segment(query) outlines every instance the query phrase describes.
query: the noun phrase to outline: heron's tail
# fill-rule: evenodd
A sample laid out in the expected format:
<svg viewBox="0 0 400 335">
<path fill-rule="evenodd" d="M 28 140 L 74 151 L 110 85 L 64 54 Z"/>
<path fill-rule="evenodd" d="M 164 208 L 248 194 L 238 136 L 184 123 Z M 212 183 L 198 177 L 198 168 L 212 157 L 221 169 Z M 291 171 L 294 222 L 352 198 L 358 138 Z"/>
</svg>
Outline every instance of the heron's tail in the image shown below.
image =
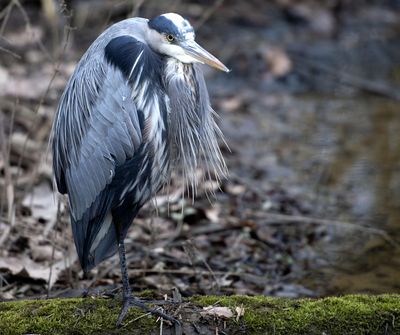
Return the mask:
<svg viewBox="0 0 400 335">
<path fill-rule="evenodd" d="M 81 266 L 85 273 L 89 271 L 104 260 L 116 253 L 117 249 L 117 242 L 116 231 L 110 210 L 104 217 L 95 217 L 92 219 L 88 219 L 85 214 L 80 220 L 75 220 L 71 215 L 71 220 L 72 226 L 76 249 L 78 254 Z"/>
</svg>

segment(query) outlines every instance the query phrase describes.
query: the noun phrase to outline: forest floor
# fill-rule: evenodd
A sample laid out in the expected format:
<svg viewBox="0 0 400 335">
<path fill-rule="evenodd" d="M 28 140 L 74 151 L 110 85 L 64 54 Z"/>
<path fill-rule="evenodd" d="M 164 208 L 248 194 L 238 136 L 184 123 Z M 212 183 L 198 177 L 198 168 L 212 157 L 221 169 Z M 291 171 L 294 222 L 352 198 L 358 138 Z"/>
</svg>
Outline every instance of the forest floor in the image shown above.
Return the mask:
<svg viewBox="0 0 400 335">
<path fill-rule="evenodd" d="M 41 8 L 31 2 L 11 1 L 0 12 L 0 301 L 31 296 L 58 296 L 81 297 L 88 287 L 93 292 L 120 287 L 119 261 L 115 255 L 84 277 L 77 259 L 70 227 L 66 199 L 59 197 L 53 187 L 51 164 L 48 142 L 52 122 L 59 98 L 78 60 L 89 45 L 106 26 L 137 12 L 146 17 L 173 10 L 191 19 L 197 29 L 198 41 L 232 69 L 231 75 L 204 69 L 213 105 L 220 117 L 219 122 L 230 149 L 221 143 L 231 176 L 220 184 L 210 182 L 201 186 L 193 200 L 185 194 L 179 176 L 173 179 L 167 197 L 165 192 L 158 195 L 153 203 L 146 205 L 135 220 L 126 239 L 130 281 L 134 291 L 156 289 L 169 295 L 175 287 L 183 296 L 219 294 L 268 295 L 286 297 L 314 297 L 347 292 L 347 287 L 356 292 L 400 292 L 395 280 L 400 273 L 385 269 L 386 280 L 374 273 L 374 284 L 357 287 L 339 281 L 325 285 L 326 275 L 314 270 L 331 265 L 331 259 L 326 258 L 321 246 L 332 245 L 351 232 L 355 242 L 364 241 L 362 252 L 370 254 L 380 249 L 398 255 L 399 235 L 380 228 L 349 223 L 342 214 L 356 202 L 351 181 L 340 188 L 327 188 L 338 175 L 326 167 L 326 156 L 316 154 L 316 147 L 304 147 L 303 123 L 320 117 L 318 131 L 324 133 L 324 124 L 338 124 L 343 121 L 329 108 L 337 107 L 358 112 L 352 99 L 358 99 L 363 104 L 356 117 L 361 119 L 364 107 L 378 103 L 393 111 L 398 109 L 400 73 L 394 62 L 400 58 L 400 15 L 394 11 L 396 4 L 381 5 L 372 3 L 361 6 L 337 0 L 326 6 L 310 1 L 225 1 L 207 2 L 207 6 L 195 2 L 165 2 L 149 1 L 137 7 L 130 2 L 74 2 L 66 9 Z M 376 36 L 369 36 L 372 24 Z M 94 15 L 90 6 L 97 7 Z M 348 145 L 338 142 L 337 147 Z"/>
</svg>

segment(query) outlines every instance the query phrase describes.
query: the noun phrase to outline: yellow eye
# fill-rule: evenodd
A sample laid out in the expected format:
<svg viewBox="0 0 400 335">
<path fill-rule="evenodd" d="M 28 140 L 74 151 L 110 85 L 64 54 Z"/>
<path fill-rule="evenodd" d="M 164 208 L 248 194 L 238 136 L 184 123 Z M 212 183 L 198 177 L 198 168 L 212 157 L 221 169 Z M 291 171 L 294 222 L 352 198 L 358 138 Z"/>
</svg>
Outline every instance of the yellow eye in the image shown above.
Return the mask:
<svg viewBox="0 0 400 335">
<path fill-rule="evenodd" d="M 166 36 L 166 40 L 171 43 L 172 42 L 175 40 L 174 36 L 170 34 L 167 34 Z"/>
</svg>

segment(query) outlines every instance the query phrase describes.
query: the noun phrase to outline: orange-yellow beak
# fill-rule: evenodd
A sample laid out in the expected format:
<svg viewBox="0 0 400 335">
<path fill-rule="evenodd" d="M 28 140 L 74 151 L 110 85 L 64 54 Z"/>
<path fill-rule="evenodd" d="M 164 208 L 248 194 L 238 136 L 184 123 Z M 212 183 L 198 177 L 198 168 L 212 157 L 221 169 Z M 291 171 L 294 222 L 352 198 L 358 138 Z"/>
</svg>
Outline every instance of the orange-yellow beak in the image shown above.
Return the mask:
<svg viewBox="0 0 400 335">
<path fill-rule="evenodd" d="M 201 63 L 206 64 L 221 71 L 230 72 L 230 71 L 223 63 L 210 53 L 203 48 L 193 40 L 189 40 L 191 41 L 185 41 L 185 43 L 180 45 L 190 56 L 194 58 Z"/>
</svg>

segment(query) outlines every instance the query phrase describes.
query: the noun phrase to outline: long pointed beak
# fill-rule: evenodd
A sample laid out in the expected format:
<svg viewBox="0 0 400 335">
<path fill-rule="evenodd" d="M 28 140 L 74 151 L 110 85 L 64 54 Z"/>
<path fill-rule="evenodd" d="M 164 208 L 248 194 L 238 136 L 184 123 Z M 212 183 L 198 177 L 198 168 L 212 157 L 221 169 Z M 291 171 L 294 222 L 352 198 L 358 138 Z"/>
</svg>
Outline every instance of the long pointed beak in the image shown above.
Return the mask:
<svg viewBox="0 0 400 335">
<path fill-rule="evenodd" d="M 181 45 L 184 50 L 192 57 L 194 58 L 201 63 L 206 64 L 219 70 L 227 72 L 231 71 L 219 60 L 203 48 L 193 40 L 192 41 L 188 41 Z"/>
</svg>

